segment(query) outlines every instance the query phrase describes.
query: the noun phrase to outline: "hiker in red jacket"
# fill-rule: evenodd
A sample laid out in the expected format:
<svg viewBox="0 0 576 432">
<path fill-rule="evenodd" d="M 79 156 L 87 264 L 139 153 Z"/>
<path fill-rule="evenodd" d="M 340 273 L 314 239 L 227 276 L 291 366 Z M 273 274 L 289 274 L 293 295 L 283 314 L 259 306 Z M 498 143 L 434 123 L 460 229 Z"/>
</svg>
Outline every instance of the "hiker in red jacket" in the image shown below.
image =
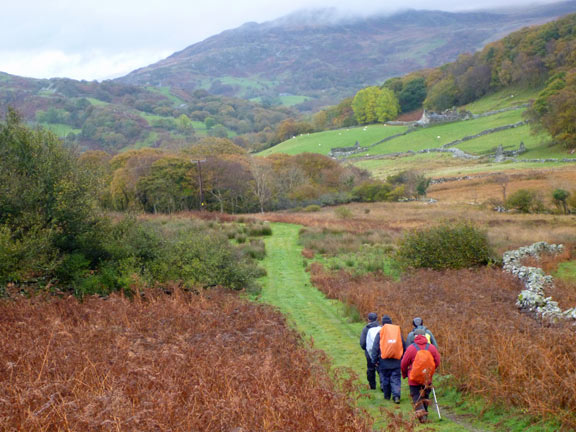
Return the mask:
<svg viewBox="0 0 576 432">
<path fill-rule="evenodd" d="M 401 371 L 403 379 L 408 377 L 409 388 L 417 417 L 421 423 L 427 422 L 429 400 L 428 400 L 431 389 L 433 374 L 440 364 L 440 355 L 435 346 L 429 343 L 425 335 L 425 329 L 416 329 L 414 343 L 408 346 L 402 359 L 401 364 Z"/>
</svg>

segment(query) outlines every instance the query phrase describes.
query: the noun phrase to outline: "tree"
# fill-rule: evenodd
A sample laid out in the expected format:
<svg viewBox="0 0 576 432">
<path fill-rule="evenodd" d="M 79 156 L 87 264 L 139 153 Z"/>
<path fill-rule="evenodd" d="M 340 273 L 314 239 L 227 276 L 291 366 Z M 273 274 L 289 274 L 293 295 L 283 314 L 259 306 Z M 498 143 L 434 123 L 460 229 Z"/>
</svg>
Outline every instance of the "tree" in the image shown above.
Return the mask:
<svg viewBox="0 0 576 432">
<path fill-rule="evenodd" d="M 192 135 L 194 134 L 194 130 L 192 121 L 186 114 L 182 114 L 177 118 L 176 122 L 178 130 L 186 134 Z"/>
<path fill-rule="evenodd" d="M 505 174 L 500 174 L 495 177 L 495 182 L 500 186 L 502 193 L 502 203 L 505 204 L 507 200 L 507 188 L 509 184 L 510 180 L 509 176 Z"/>
<path fill-rule="evenodd" d="M 263 158 L 252 158 L 250 161 L 250 169 L 253 179 L 252 183 L 253 191 L 258 201 L 261 213 L 264 213 L 265 209 L 272 199 L 274 195 L 275 177 L 270 162 Z"/>
<path fill-rule="evenodd" d="M 426 97 L 427 93 L 425 80 L 423 77 L 419 77 L 408 82 L 402 87 L 402 90 L 398 94 L 398 98 L 402 112 L 407 112 L 412 111 L 421 107 Z"/>
<path fill-rule="evenodd" d="M 562 207 L 564 214 L 568 214 L 568 206 L 567 201 L 570 195 L 571 194 L 567 191 L 562 189 L 555 189 L 552 195 L 554 202 L 558 207 Z"/>
<path fill-rule="evenodd" d="M 427 109 L 442 110 L 450 108 L 457 104 L 458 96 L 458 89 L 453 77 L 448 77 L 433 86 L 428 92 L 424 105 Z"/>
<path fill-rule="evenodd" d="M 247 210 L 251 208 L 254 202 L 253 195 L 250 190 L 250 184 L 252 180 L 252 176 L 247 158 L 243 156 L 235 155 L 224 155 L 217 157 L 211 157 L 207 158 L 203 172 L 205 175 L 205 190 L 209 193 L 208 205 L 215 200 L 221 213 L 225 211 L 233 213 L 237 211 Z"/>
<path fill-rule="evenodd" d="M 145 210 L 156 213 L 159 212 L 168 213 L 191 209 L 196 201 L 198 186 L 196 180 L 197 177 L 191 161 L 187 158 L 169 156 L 155 161 L 150 167 L 149 173 L 139 179 L 136 188 L 136 193 L 139 201 Z"/>
<path fill-rule="evenodd" d="M 0 122 L 0 241 L 0 259 L 9 258 L 12 264 L 6 266 L 0 265 L 0 283 L 31 275 L 37 278 L 51 277 L 66 255 L 74 254 L 83 258 L 79 261 L 87 262 L 85 256 L 97 256 L 100 249 L 97 240 L 101 219 L 97 210 L 95 192 L 87 172 L 78 163 L 76 155 L 64 147 L 59 139 L 52 133 L 41 129 L 31 131 L 22 123 L 19 115 L 10 109 L 4 122 Z M 8 257 L 1 256 L 6 251 L 11 251 Z"/>
<path fill-rule="evenodd" d="M 357 92 L 352 102 L 352 108 L 359 124 L 367 124 L 387 121 L 397 117 L 399 110 L 399 105 L 398 100 L 392 91 L 387 88 L 382 88 L 375 87 L 368 87 Z"/>
</svg>

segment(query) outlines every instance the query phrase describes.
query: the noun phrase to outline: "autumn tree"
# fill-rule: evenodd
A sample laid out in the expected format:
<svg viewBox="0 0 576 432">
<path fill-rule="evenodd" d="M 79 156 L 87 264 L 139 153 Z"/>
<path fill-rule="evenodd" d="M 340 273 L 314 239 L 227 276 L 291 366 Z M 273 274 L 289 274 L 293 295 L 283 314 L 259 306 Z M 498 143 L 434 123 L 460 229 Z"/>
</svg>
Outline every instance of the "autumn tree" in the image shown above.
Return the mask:
<svg viewBox="0 0 576 432">
<path fill-rule="evenodd" d="M 301 134 L 310 133 L 314 131 L 314 128 L 309 123 L 305 122 L 297 121 L 293 119 L 288 119 L 280 123 L 272 140 L 272 144 L 276 144 L 284 141 Z"/>
<path fill-rule="evenodd" d="M 253 178 L 252 181 L 252 190 L 258 201 L 260 212 L 263 213 L 273 199 L 276 185 L 275 182 L 274 172 L 269 161 L 264 158 L 251 158 L 250 163 L 250 170 Z"/>
<path fill-rule="evenodd" d="M 251 209 L 255 199 L 251 189 L 252 175 L 248 158 L 243 156 L 230 154 L 216 157 L 215 156 L 207 158 L 203 170 L 205 182 L 205 190 L 207 194 L 208 208 L 212 209 L 214 201 L 220 213 L 226 212 L 233 213 L 240 211 L 247 211 Z"/>
<path fill-rule="evenodd" d="M 530 110 L 528 115 L 539 122 L 536 126 L 536 130 L 540 127 L 547 131 L 554 139 L 568 149 L 576 149 L 576 68 L 567 74 L 561 73 L 554 76 L 548 83 L 547 87 L 541 92 Z"/>
<path fill-rule="evenodd" d="M 399 114 L 399 105 L 398 100 L 392 91 L 387 88 L 380 88 L 375 86 L 365 88 L 357 92 L 352 102 L 352 108 L 359 124 L 367 124 L 379 122 L 385 122 L 394 118 Z"/>
<path fill-rule="evenodd" d="M 197 201 L 197 195 L 198 185 L 196 180 L 197 176 L 197 168 L 189 159 L 175 156 L 166 156 L 152 163 L 147 174 L 139 179 L 136 186 L 136 194 L 140 204 L 146 211 L 168 213 L 191 209 Z"/>
<path fill-rule="evenodd" d="M 166 155 L 166 152 L 158 149 L 142 149 L 124 152 L 114 157 L 110 162 L 111 167 L 114 170 L 110 184 L 110 195 L 112 208 L 119 210 L 125 210 L 133 206 L 139 207 L 139 201 L 137 198 L 137 185 L 141 178 L 149 174 L 152 164 Z"/>
</svg>

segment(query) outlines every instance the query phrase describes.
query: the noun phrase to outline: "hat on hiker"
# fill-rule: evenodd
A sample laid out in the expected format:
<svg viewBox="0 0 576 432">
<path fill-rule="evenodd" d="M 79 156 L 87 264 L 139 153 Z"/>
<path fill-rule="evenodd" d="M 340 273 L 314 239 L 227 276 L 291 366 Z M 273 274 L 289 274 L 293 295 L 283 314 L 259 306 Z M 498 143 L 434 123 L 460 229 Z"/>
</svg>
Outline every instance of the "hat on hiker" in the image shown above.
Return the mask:
<svg viewBox="0 0 576 432">
<path fill-rule="evenodd" d="M 383 315 L 382 318 L 382 324 L 392 324 L 392 322 L 391 318 L 387 315 Z"/>
<path fill-rule="evenodd" d="M 372 312 L 368 314 L 368 319 L 371 323 L 372 322 L 377 320 L 377 314 L 373 312 Z"/>
<path fill-rule="evenodd" d="M 414 330 L 414 334 L 415 336 L 420 335 L 425 335 L 426 333 L 426 331 L 425 330 L 421 328 L 418 328 Z"/>
<path fill-rule="evenodd" d="M 422 318 L 418 317 L 417 317 L 413 319 L 413 323 L 414 327 L 418 327 L 424 324 Z"/>
</svg>

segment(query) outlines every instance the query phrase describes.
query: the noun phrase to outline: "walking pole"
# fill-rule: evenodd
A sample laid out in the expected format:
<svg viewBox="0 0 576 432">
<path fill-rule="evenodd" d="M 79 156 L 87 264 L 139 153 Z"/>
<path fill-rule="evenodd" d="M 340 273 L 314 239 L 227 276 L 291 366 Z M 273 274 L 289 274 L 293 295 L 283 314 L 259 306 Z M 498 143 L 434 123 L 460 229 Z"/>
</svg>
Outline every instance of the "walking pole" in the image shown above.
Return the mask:
<svg viewBox="0 0 576 432">
<path fill-rule="evenodd" d="M 439 408 L 435 392 L 433 385 L 432 387 L 432 391 L 434 399 L 434 400 L 436 407 L 440 422 L 442 419 Z"/>
</svg>

